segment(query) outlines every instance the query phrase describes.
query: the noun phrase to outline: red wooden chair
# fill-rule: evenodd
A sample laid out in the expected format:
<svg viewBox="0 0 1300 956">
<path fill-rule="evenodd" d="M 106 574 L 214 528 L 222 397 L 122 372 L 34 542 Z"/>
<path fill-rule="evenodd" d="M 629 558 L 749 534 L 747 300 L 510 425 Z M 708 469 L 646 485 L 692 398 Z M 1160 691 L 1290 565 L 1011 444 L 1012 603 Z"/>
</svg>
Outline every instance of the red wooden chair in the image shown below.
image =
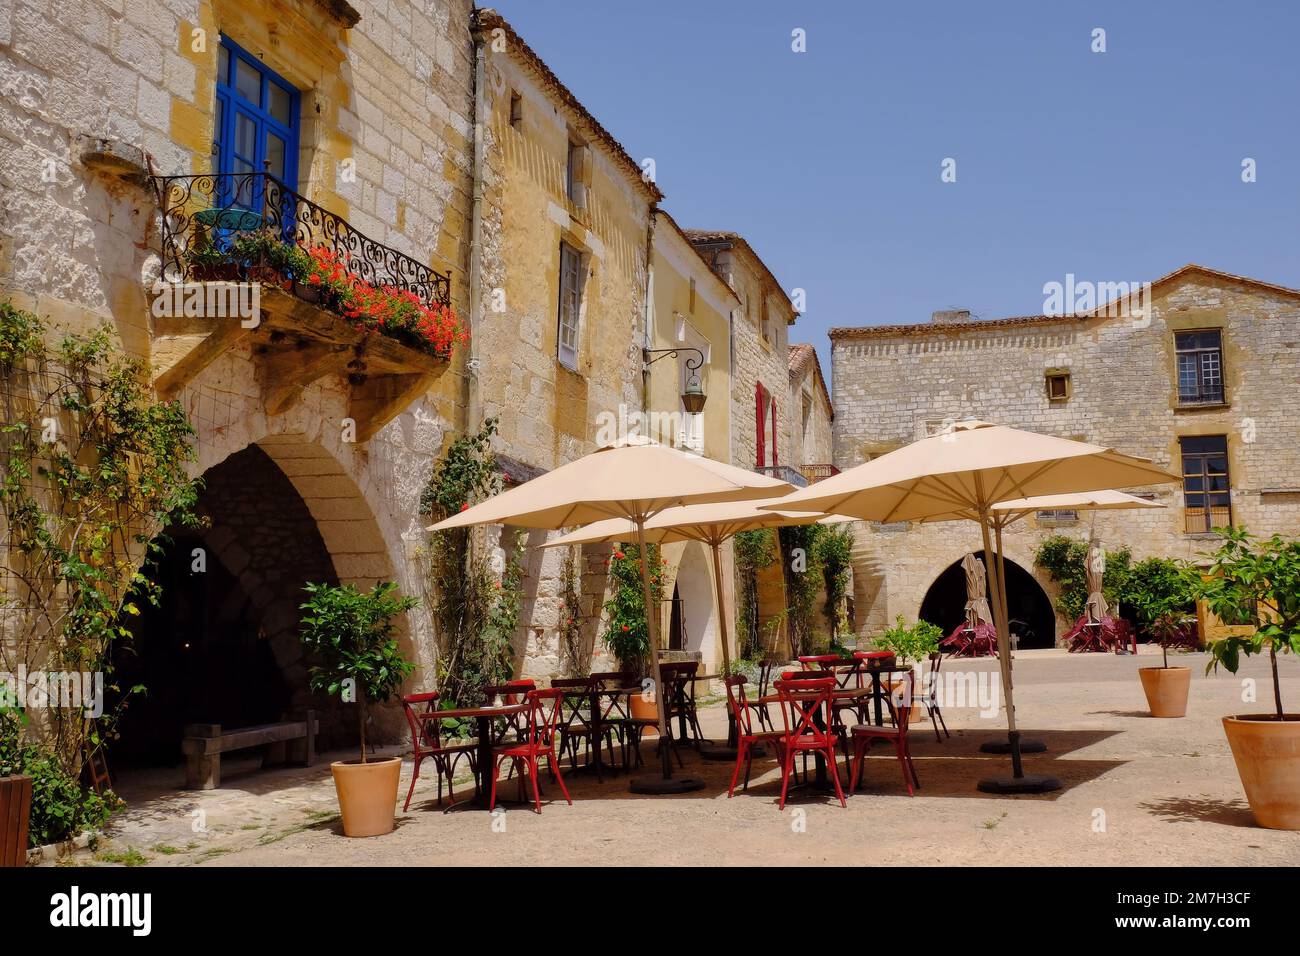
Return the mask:
<svg viewBox="0 0 1300 956">
<path fill-rule="evenodd" d="M 438 712 L 437 704 L 440 697 L 439 692 L 426 692 L 402 697 L 402 706 L 412 734 L 413 754 L 414 763 L 411 782 L 403 809 L 404 813 L 408 810 L 423 759 L 433 759 L 438 777 L 438 804 L 442 802 L 442 784 L 444 775 L 447 780 L 449 798 L 454 805 L 453 777 L 457 763 L 462 756 L 467 756 L 472 771 L 477 771 L 476 744 L 472 741 L 453 744 L 444 743 L 441 739 L 441 722 L 437 717 L 427 716 Z M 423 711 L 417 710 L 423 704 Z"/>
<path fill-rule="evenodd" d="M 528 738 L 526 742 L 509 745 L 498 751 L 497 764 L 493 771 L 489 810 L 494 809 L 500 763 L 509 758 L 513 768 L 519 770 L 519 787 L 521 801 L 524 795 L 523 777 L 526 769 L 532 786 L 537 812 L 542 813 L 538 777 L 538 762 L 545 757 L 568 803 L 572 806 L 572 800 L 563 779 L 555 749 L 555 734 L 565 697 L 562 689 L 530 690 L 526 695 L 528 722 Z"/>
<path fill-rule="evenodd" d="M 741 675 L 724 678 L 730 710 L 735 719 L 737 730 L 737 759 L 730 784 L 728 796 L 733 796 L 742 763 L 746 769 L 742 789 L 747 792 L 752 762 L 752 750 L 755 745 L 769 743 L 773 745 L 779 759 L 782 752 L 781 738 L 785 735 L 783 731 L 754 731 L 751 716 L 751 705 L 746 696 L 745 685 L 748 679 Z"/>
<path fill-rule="evenodd" d="M 490 703 L 498 697 L 503 705 L 514 705 L 522 702 L 529 691 L 536 689 L 535 681 L 531 679 L 514 679 L 498 685 L 488 685 L 483 688 L 485 702 Z M 504 741 L 507 734 L 512 732 L 516 740 L 521 741 L 526 739 L 528 729 L 526 713 L 522 712 L 505 719 L 505 723 L 497 729 L 494 739 L 494 745 Z"/>
<path fill-rule="evenodd" d="M 795 672 L 792 679 L 777 680 L 775 687 L 781 702 L 781 711 L 786 730 L 781 739 L 782 749 L 782 790 L 779 807 L 784 810 L 794 758 L 801 753 L 823 754 L 834 782 L 836 793 L 842 806 L 847 806 L 840 782 L 836 755 L 837 735 L 827 726 L 833 707 L 832 692 L 836 685 L 834 675 L 807 679 L 806 675 Z"/>
<path fill-rule="evenodd" d="M 913 704 L 914 676 L 908 671 L 904 676 L 897 697 L 891 708 L 896 716 L 896 726 L 884 727 L 869 723 L 856 725 L 852 729 L 854 759 L 851 792 L 855 792 L 859 786 L 866 752 L 874 740 L 883 740 L 893 743 L 910 796 L 914 795 L 913 785 L 920 787 L 911 755 L 908 739 L 908 726 Z"/>
</svg>

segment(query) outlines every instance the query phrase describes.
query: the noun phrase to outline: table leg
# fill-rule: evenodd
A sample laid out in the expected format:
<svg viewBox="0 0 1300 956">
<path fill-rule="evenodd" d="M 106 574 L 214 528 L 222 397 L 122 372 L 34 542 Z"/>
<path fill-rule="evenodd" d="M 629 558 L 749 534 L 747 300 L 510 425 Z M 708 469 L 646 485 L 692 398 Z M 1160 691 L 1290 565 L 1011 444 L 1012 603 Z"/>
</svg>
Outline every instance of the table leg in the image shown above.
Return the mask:
<svg viewBox="0 0 1300 956">
<path fill-rule="evenodd" d="M 877 726 L 883 726 L 883 720 L 882 701 L 883 691 L 880 671 L 876 671 L 871 674 L 873 689 L 875 721 Z"/>
</svg>

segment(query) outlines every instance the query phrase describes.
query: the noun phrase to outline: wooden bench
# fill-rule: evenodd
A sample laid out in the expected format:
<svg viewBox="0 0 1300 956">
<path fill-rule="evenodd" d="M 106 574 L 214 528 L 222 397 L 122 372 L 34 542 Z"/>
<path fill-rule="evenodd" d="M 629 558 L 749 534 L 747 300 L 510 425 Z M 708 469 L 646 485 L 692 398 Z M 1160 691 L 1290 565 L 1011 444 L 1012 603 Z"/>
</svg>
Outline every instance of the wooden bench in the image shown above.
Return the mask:
<svg viewBox="0 0 1300 956">
<path fill-rule="evenodd" d="M 220 724 L 190 724 L 183 728 L 182 752 L 186 755 L 186 788 L 204 790 L 218 788 L 221 782 L 221 757 L 223 753 L 257 747 L 263 747 L 263 768 L 293 761 L 309 767 L 315 762 L 315 737 L 319 730 L 319 722 L 314 711 L 307 711 L 305 719 L 265 724 L 223 731 Z"/>
</svg>

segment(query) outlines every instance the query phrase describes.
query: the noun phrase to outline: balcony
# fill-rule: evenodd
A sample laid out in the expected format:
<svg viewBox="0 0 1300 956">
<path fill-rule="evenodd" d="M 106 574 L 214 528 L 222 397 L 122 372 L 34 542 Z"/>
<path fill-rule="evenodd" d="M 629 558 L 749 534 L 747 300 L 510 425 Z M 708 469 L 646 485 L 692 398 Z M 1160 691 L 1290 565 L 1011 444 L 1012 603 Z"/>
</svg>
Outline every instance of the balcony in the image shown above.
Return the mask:
<svg viewBox="0 0 1300 956">
<path fill-rule="evenodd" d="M 445 368 L 454 345 L 466 338 L 450 308 L 450 278 L 357 231 L 344 219 L 316 205 L 264 173 L 153 177 L 161 211 L 161 276 L 152 301 L 154 386 L 161 398 L 172 398 L 214 361 L 234 347 L 251 346 L 268 413 L 286 412 L 309 385 L 330 374 L 347 378 L 350 414 L 357 424 L 358 440 L 365 440 L 418 397 Z M 229 306 L 242 303 L 249 315 Z M 178 308 L 183 299 L 197 308 Z"/>
<path fill-rule="evenodd" d="M 1214 384 L 1190 384 L 1184 383 L 1179 385 L 1178 396 L 1178 407 L 1219 406 L 1226 404 L 1225 392 L 1222 383 Z"/>
<path fill-rule="evenodd" d="M 823 464 L 807 464 L 799 466 L 799 470 L 809 485 L 839 474 L 840 470 L 832 464 L 825 463 Z"/>
<path fill-rule="evenodd" d="M 802 473 L 790 465 L 777 465 L 775 466 L 758 466 L 754 470 L 758 473 L 784 481 L 797 487 L 804 487 L 809 483 Z"/>
</svg>

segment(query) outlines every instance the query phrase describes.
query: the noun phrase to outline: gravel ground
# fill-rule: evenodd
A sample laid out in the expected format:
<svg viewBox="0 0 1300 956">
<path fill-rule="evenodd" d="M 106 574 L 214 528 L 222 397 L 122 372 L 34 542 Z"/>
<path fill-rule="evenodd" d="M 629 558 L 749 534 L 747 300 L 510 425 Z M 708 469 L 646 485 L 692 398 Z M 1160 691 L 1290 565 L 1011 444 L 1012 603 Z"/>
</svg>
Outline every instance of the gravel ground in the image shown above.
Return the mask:
<svg viewBox="0 0 1300 956">
<path fill-rule="evenodd" d="M 200 793 L 181 790 L 181 769 L 127 775 L 118 788 L 129 804 L 96 849 L 65 860 L 62 865 L 353 865 L 688 864 L 1145 865 L 1300 865 L 1300 832 L 1266 831 L 1253 823 L 1219 719 L 1222 715 L 1270 710 L 1267 661 L 1248 661 L 1239 675 L 1204 675 L 1205 654 L 1179 657 L 1193 672 L 1187 718 L 1149 718 L 1135 668 L 1155 663 L 1146 647 L 1140 658 L 1029 650 L 1016 655 L 1017 708 L 1024 734 L 1047 742 L 1048 753 L 1026 758 L 1026 770 L 1058 776 L 1064 788 L 1047 796 L 996 797 L 975 790 L 978 778 L 1007 770 L 1008 759 L 979 754 L 979 743 L 1005 737 L 1004 718 L 950 705 L 944 712 L 952 737 L 937 743 L 928 723 L 913 726 L 913 748 L 922 789 L 909 799 L 896 760 L 879 747 L 869 759 L 862 788 L 842 809 L 834 799 L 802 790 L 779 812 L 779 772 L 771 759 L 756 762 L 749 792 L 726 798 L 732 764 L 707 762 L 687 751 L 685 772 L 707 781 L 704 791 L 670 798 L 635 796 L 621 773 L 600 783 L 584 772 L 567 776 L 575 805 L 554 802 L 559 788 L 544 782 L 543 814 L 509 803 L 503 816 L 468 810 L 443 815 L 433 803 L 433 781 L 422 778 L 411 806 L 392 834 L 360 841 L 342 838 L 327 757 L 314 767 L 259 771 L 255 761 L 229 761 L 222 789 Z M 1285 660 L 1283 698 L 1300 710 L 1300 662 Z M 717 701 L 703 708 L 705 734 L 722 736 L 725 710 Z M 977 662 L 945 662 L 944 671 L 996 672 L 991 659 Z M 1255 678 L 1262 703 L 1243 703 L 1243 678 Z M 403 769 L 402 796 L 409 782 L 410 762 Z"/>
</svg>

